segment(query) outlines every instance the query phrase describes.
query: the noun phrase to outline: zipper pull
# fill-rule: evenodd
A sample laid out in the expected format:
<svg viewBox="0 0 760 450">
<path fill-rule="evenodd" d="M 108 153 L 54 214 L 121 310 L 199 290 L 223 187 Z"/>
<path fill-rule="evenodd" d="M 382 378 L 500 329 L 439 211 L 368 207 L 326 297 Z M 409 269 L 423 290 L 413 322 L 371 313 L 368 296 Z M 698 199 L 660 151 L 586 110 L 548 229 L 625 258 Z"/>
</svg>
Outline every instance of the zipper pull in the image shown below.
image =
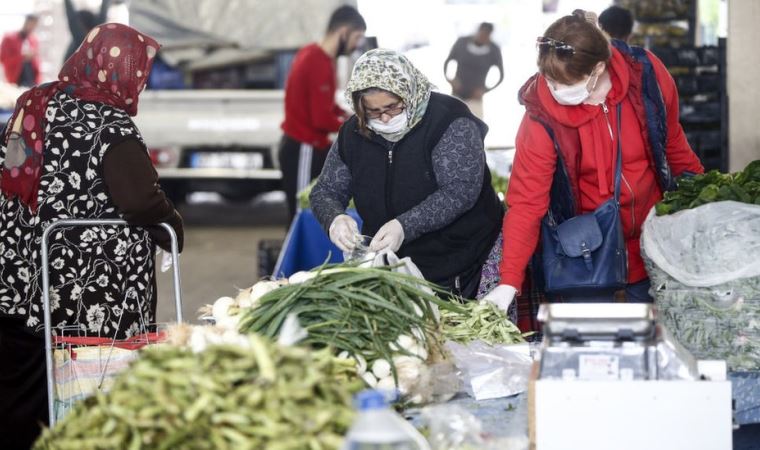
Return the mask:
<svg viewBox="0 0 760 450">
<path fill-rule="evenodd" d="M 393 155 L 393 151 L 394 150 L 390 149 L 388 151 L 388 163 L 391 164 L 392 164 Z"/>
<path fill-rule="evenodd" d="M 608 114 L 608 108 L 605 102 L 603 102 L 602 101 L 601 106 L 603 110 L 604 114 Z"/>
</svg>

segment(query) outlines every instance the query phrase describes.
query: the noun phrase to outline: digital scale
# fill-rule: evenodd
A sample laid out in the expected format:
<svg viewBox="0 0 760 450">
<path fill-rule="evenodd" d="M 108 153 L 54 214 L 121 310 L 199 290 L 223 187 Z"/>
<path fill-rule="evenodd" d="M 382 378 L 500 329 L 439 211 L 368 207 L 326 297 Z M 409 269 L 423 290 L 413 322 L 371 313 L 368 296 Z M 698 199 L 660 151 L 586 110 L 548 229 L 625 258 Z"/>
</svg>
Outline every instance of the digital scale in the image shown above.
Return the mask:
<svg viewBox="0 0 760 450">
<path fill-rule="evenodd" d="M 666 329 L 656 323 L 653 306 L 645 304 L 588 303 L 543 304 L 539 311 L 539 319 L 543 324 L 544 339 L 529 388 L 530 419 L 532 448 L 539 450 L 681 450 L 730 450 L 732 446 L 732 413 L 731 384 L 726 378 L 725 361 L 698 361 L 669 335 Z"/>
</svg>

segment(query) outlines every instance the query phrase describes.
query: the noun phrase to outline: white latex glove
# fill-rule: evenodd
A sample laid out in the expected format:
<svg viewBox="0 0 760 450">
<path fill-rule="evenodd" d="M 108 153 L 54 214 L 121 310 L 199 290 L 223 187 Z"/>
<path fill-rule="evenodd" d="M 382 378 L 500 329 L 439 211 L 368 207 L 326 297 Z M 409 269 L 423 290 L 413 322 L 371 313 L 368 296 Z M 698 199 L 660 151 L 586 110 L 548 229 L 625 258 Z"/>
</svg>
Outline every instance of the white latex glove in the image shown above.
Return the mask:
<svg viewBox="0 0 760 450">
<path fill-rule="evenodd" d="M 348 252 L 353 250 L 356 245 L 357 237 L 359 234 L 358 226 L 355 220 L 347 214 L 342 214 L 335 217 L 329 228 L 329 238 L 341 251 Z"/>
<path fill-rule="evenodd" d="M 397 252 L 404 240 L 404 232 L 401 224 L 398 220 L 393 219 L 382 226 L 375 235 L 370 244 L 370 250 L 377 252 L 388 249 L 394 252 Z"/>
<path fill-rule="evenodd" d="M 517 292 L 515 287 L 508 285 L 500 284 L 482 298 L 482 301 L 489 302 L 493 304 L 506 313 Z"/>
</svg>

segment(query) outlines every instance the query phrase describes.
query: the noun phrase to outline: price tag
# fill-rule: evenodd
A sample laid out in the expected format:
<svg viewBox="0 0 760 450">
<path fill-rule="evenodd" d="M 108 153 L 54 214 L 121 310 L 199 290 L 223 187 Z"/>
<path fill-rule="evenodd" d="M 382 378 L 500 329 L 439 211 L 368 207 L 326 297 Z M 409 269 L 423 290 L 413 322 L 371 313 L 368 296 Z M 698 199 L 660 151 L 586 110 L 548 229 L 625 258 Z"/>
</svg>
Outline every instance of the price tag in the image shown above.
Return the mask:
<svg viewBox="0 0 760 450">
<path fill-rule="evenodd" d="M 619 379 L 620 372 L 619 365 L 619 360 L 618 356 L 610 355 L 579 355 L 579 371 L 578 378 L 582 380 L 615 380 Z"/>
</svg>

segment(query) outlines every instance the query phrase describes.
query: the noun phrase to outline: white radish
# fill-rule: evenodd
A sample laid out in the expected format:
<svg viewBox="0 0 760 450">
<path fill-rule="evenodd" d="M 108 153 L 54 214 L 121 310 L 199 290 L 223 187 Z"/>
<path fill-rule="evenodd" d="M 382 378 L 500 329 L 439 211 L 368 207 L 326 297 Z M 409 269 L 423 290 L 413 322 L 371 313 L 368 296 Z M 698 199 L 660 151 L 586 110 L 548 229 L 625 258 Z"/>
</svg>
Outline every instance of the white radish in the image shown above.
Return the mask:
<svg viewBox="0 0 760 450">
<path fill-rule="evenodd" d="M 373 388 L 377 386 L 378 381 L 376 377 L 371 373 L 369 372 L 365 372 L 365 373 L 361 375 L 361 377 L 368 387 Z"/>
<path fill-rule="evenodd" d="M 378 381 L 376 387 L 377 389 L 384 390 L 392 391 L 396 389 L 395 381 L 394 380 L 392 376 L 388 376 L 388 377 L 383 378 Z"/>
<path fill-rule="evenodd" d="M 337 356 L 338 359 L 349 359 L 350 357 L 350 356 L 349 352 L 344 350 L 345 351 L 340 352 Z"/>
<path fill-rule="evenodd" d="M 388 377 L 391 373 L 391 368 L 390 364 L 387 360 L 381 359 L 376 359 L 372 365 L 372 372 L 378 379 L 382 379 Z"/>
<path fill-rule="evenodd" d="M 407 351 L 416 344 L 415 339 L 408 335 L 400 335 L 395 343 L 398 350 Z"/>
<path fill-rule="evenodd" d="M 235 300 L 230 297 L 221 297 L 215 301 L 212 307 L 212 315 L 217 322 L 229 317 L 229 308 L 235 304 Z"/>
<path fill-rule="evenodd" d="M 237 330 L 239 325 L 240 320 L 242 316 L 240 315 L 231 315 L 217 320 L 216 325 L 218 327 L 224 329 Z"/>
<path fill-rule="evenodd" d="M 404 395 L 409 393 L 414 386 L 416 386 L 420 379 L 423 362 L 416 357 L 404 356 L 399 356 L 392 359 L 396 370 L 398 381 L 399 391 Z"/>
<path fill-rule="evenodd" d="M 425 348 L 424 345 L 418 343 L 418 344 L 413 346 L 409 349 L 408 349 L 411 354 L 416 356 L 420 358 L 420 359 L 424 361 L 427 360 L 428 356 L 428 352 Z"/>
<path fill-rule="evenodd" d="M 282 285 L 276 281 L 264 280 L 260 281 L 252 286 L 248 300 L 251 305 L 247 307 L 252 307 L 258 304 L 258 300 L 264 295 L 280 287 Z M 246 307 L 241 304 L 240 307 Z"/>
<path fill-rule="evenodd" d="M 357 363 L 357 374 L 361 375 L 365 373 L 367 369 L 367 362 L 361 355 L 357 354 L 354 357 Z"/>
<path fill-rule="evenodd" d="M 287 279 L 290 284 L 295 284 L 302 283 L 311 279 L 316 276 L 316 272 L 299 271 L 293 274 Z"/>
</svg>

